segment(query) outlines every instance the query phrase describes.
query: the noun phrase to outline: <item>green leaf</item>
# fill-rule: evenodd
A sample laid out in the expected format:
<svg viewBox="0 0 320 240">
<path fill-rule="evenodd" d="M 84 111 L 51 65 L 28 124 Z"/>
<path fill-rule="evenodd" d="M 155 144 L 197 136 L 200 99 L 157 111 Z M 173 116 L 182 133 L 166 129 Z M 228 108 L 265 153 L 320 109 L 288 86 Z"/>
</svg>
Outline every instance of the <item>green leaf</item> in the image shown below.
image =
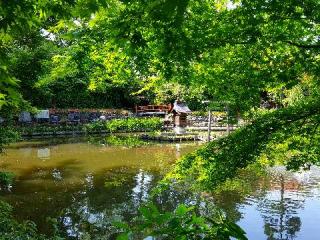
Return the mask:
<svg viewBox="0 0 320 240">
<path fill-rule="evenodd" d="M 194 208 L 192 207 L 187 207 L 186 205 L 182 204 L 181 204 L 176 208 L 175 212 L 178 216 L 182 216 L 189 212 Z"/>
<path fill-rule="evenodd" d="M 120 229 L 126 230 L 130 230 L 130 228 L 128 224 L 123 222 L 119 222 L 115 221 L 116 222 L 112 222 L 112 225 Z"/>
<path fill-rule="evenodd" d="M 117 236 L 116 240 L 129 240 L 130 239 L 129 236 L 130 238 L 130 233 L 121 233 L 121 234 Z"/>
</svg>

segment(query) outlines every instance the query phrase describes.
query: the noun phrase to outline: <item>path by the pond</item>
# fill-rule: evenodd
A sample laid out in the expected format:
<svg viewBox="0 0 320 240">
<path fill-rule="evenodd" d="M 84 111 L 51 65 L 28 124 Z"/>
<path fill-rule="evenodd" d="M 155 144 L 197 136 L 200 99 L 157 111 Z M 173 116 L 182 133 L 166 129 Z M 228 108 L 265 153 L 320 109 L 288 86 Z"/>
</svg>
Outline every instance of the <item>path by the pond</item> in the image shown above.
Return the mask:
<svg viewBox="0 0 320 240">
<path fill-rule="evenodd" d="M 101 142 L 70 138 L 59 140 L 37 140 L 19 143 L 11 146 L 4 155 L 0 156 L 0 169 L 15 172 L 17 178 L 10 192 L 0 190 L 0 199 L 7 201 L 14 206 L 16 216 L 20 219 L 28 219 L 36 222 L 42 232 L 50 232 L 46 219 L 50 217 L 58 217 L 59 224 L 68 236 L 77 238 L 85 232 L 89 232 L 99 240 L 103 234 L 106 239 L 111 239 L 112 228 L 110 223 L 114 220 L 129 219 L 136 214 L 137 209 L 147 198 L 150 190 L 177 159 L 184 154 L 194 150 L 199 146 L 195 143 L 189 144 L 152 144 L 132 147 L 112 146 Z M 281 169 L 274 170 L 255 185 L 248 197 L 242 198 L 241 193 L 233 192 L 225 192 L 214 199 L 218 205 L 225 209 L 229 216 L 239 223 L 248 234 L 249 239 L 317 239 L 317 226 L 320 219 L 320 193 L 319 189 L 320 173 L 319 168 L 314 168 L 310 173 L 294 174 L 288 173 Z M 187 193 L 171 193 L 158 200 L 169 208 L 173 208 L 179 202 L 192 202 Z M 94 229 L 101 229 L 97 233 Z"/>
</svg>

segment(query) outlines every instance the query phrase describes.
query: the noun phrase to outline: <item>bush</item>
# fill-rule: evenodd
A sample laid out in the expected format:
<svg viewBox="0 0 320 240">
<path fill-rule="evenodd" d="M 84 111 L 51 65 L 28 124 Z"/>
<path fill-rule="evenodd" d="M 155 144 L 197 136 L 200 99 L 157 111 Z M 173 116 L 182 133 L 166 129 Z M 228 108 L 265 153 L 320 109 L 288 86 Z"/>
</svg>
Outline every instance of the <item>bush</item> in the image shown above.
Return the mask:
<svg viewBox="0 0 320 240">
<path fill-rule="evenodd" d="M 160 118 L 154 117 L 150 118 L 137 118 L 117 119 L 111 120 L 107 122 L 106 122 L 105 126 L 106 130 L 112 133 L 113 132 L 117 132 L 121 131 L 126 132 L 149 131 L 156 131 L 161 129 L 163 124 Z"/>
<path fill-rule="evenodd" d="M 15 129 L 7 127 L 0 127 L 0 153 L 2 153 L 4 149 L 4 147 L 10 143 L 14 142 L 18 140 L 19 140 L 20 136 L 18 132 Z"/>
<path fill-rule="evenodd" d="M 15 175 L 13 173 L 9 172 L 0 172 L 0 186 L 8 187 L 9 185 L 13 183 L 13 180 Z"/>
<path fill-rule="evenodd" d="M 132 228 L 128 223 L 118 222 L 114 223 L 114 225 L 123 231 L 118 237 L 117 240 L 121 240 L 138 239 L 144 239 L 149 236 L 156 237 L 156 239 L 179 239 L 183 240 L 190 239 L 212 239 L 229 240 L 231 237 L 240 240 L 246 240 L 245 232 L 237 225 L 229 221 L 218 211 L 215 216 L 199 216 L 196 212 L 194 207 L 189 207 L 181 203 L 173 212 L 160 212 L 155 205 L 150 203 L 139 209 L 140 214 Z"/>
<path fill-rule="evenodd" d="M 31 135 L 35 133 L 40 134 L 48 133 L 51 134 L 56 134 L 57 132 L 80 131 L 88 133 L 98 133 L 104 131 L 111 133 L 118 132 L 126 132 L 149 131 L 153 131 L 160 130 L 163 124 L 160 118 L 154 117 L 149 118 L 137 118 L 115 119 L 106 122 L 100 121 L 86 124 L 72 125 L 41 125 L 21 126 L 14 129 L 18 132 L 23 135 Z M 0 139 L 1 137 L 1 131 L 0 133 Z"/>
<path fill-rule="evenodd" d="M 105 127 L 105 123 L 100 121 L 96 121 L 98 122 L 94 122 L 92 123 L 86 124 L 83 126 L 83 130 L 88 133 L 102 132 L 100 131 L 105 130 L 106 130 Z"/>
<path fill-rule="evenodd" d="M 32 126 L 28 126 L 16 127 L 16 131 L 23 135 L 31 135 L 35 133 L 40 134 L 48 133 L 52 134 L 56 134 L 57 132 L 76 131 L 80 131 L 84 130 L 83 125 L 30 125 Z"/>
</svg>

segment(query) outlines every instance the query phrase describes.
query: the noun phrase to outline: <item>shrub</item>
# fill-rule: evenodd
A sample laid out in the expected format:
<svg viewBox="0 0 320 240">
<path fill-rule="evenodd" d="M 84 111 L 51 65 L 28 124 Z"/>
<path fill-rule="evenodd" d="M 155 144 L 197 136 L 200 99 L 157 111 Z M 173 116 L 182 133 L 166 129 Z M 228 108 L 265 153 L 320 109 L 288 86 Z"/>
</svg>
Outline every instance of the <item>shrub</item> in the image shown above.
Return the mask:
<svg viewBox="0 0 320 240">
<path fill-rule="evenodd" d="M 14 142 L 18 140 L 19 140 L 20 136 L 19 134 L 15 129 L 6 127 L 0 127 L 0 153 L 2 153 L 4 149 L 4 147 L 10 143 Z"/>
<path fill-rule="evenodd" d="M 88 133 L 101 132 L 103 130 L 105 130 L 105 126 L 104 122 L 98 121 L 97 122 L 93 122 L 93 123 L 86 124 L 83 126 L 83 130 Z"/>
<path fill-rule="evenodd" d="M 123 240 L 136 239 L 138 235 L 140 239 L 144 239 L 149 236 L 155 237 L 161 239 L 179 239 L 183 240 L 190 239 L 211 239 L 228 240 L 232 237 L 236 239 L 246 240 L 245 232 L 237 225 L 229 221 L 219 212 L 214 216 L 199 216 L 196 212 L 194 207 L 189 207 L 181 203 L 173 212 L 161 212 L 154 204 L 150 203 L 145 206 L 142 206 L 139 210 L 140 214 L 132 228 L 128 223 L 118 222 L 114 223 L 114 225 L 123 231 L 118 237 L 117 240 Z"/>
<path fill-rule="evenodd" d="M 160 130 L 163 124 L 160 118 L 154 117 L 149 118 L 137 118 L 115 119 L 105 122 L 101 121 L 97 121 L 92 123 L 75 125 L 42 125 L 20 126 L 15 127 L 15 131 L 23 135 L 31 135 L 35 133 L 42 134 L 46 133 L 55 134 L 58 132 L 81 131 L 88 133 L 98 133 L 102 131 L 106 131 L 111 133 L 118 132 L 126 132 L 149 131 L 153 131 Z M 0 130 L 0 141 L 2 135 L 7 138 L 3 139 L 3 143 L 8 141 L 8 137 L 14 134 L 1 134 Z M 0 142 L 0 148 L 1 146 L 1 140 Z"/>
<path fill-rule="evenodd" d="M 13 181 L 15 175 L 13 173 L 9 172 L 0 172 L 0 186 L 4 186 L 7 187 L 14 182 Z"/>
<path fill-rule="evenodd" d="M 123 131 L 127 132 L 146 131 L 154 131 L 159 130 L 161 129 L 163 124 L 162 123 L 161 119 L 156 117 L 151 117 L 153 118 L 137 118 L 117 119 L 111 120 L 105 123 L 105 129 L 110 132 L 116 132 Z"/>
<path fill-rule="evenodd" d="M 35 133 L 42 134 L 47 133 L 56 134 L 57 132 L 74 131 L 79 131 L 84 130 L 84 129 L 83 125 L 33 125 L 29 126 L 16 127 L 16 131 L 23 135 L 31 135 Z"/>
</svg>

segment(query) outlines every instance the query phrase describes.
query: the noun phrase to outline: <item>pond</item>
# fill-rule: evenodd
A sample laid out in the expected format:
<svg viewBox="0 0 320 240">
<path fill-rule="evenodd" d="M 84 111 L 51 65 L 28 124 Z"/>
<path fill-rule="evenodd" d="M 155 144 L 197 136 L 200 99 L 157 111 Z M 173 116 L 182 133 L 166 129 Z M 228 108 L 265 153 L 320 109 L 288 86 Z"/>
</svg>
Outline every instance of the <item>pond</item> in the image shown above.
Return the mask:
<svg viewBox="0 0 320 240">
<path fill-rule="evenodd" d="M 113 229 L 110 223 L 115 220 L 128 220 L 136 214 L 139 207 L 148 197 L 150 191 L 174 163 L 177 158 L 200 147 L 198 143 L 183 143 L 173 144 L 140 142 L 133 139 L 126 139 L 105 137 L 103 138 L 63 138 L 47 140 L 41 139 L 22 142 L 12 145 L 8 148 L 5 154 L 0 156 L 0 171 L 13 171 L 16 175 L 16 180 L 10 190 L 0 190 L 0 199 L 9 202 L 15 209 L 14 215 L 19 219 L 32 220 L 37 224 L 41 232 L 49 233 L 53 230 L 48 222 L 48 218 L 57 218 L 59 226 L 67 237 L 76 239 L 88 232 L 97 239 L 113 239 Z M 224 209 L 228 216 L 239 224 L 247 233 L 249 239 L 316 239 L 317 226 L 320 221 L 320 170 L 313 166 L 309 172 L 295 173 L 286 172 L 282 167 L 274 168 L 259 176 L 252 177 L 252 172 L 245 172 L 242 177 L 249 179 L 250 186 L 245 193 L 238 189 L 223 191 L 213 197 L 213 201 L 219 206 Z M 158 201 L 171 209 L 179 202 L 189 202 L 193 199 L 184 191 L 177 193 L 171 192 Z"/>
</svg>

